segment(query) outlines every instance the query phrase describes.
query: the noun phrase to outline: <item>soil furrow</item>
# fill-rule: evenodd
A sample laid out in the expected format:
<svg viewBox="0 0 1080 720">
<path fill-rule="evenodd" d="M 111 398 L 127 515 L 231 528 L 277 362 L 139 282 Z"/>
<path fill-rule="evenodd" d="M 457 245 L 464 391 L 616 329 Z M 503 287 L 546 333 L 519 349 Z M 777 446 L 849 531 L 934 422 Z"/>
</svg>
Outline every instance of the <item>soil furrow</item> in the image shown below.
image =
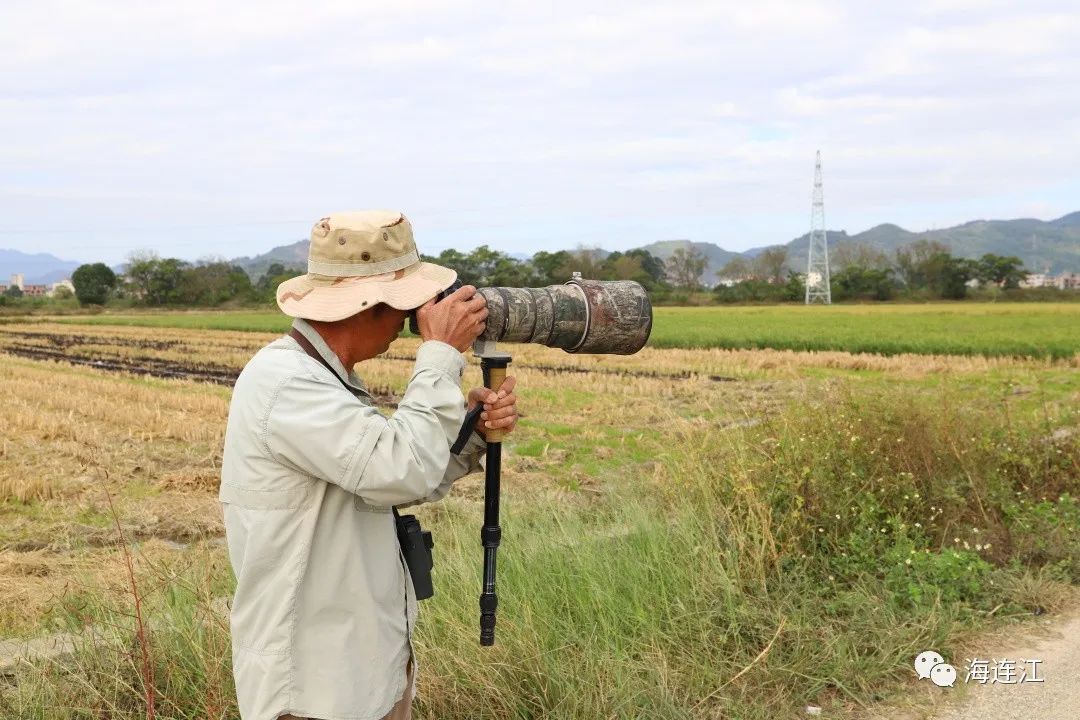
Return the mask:
<svg viewBox="0 0 1080 720">
<path fill-rule="evenodd" d="M 121 372 L 161 378 L 193 380 L 232 387 L 239 373 L 240 369 L 206 365 L 187 366 L 177 363 L 158 359 L 137 357 L 125 360 L 106 360 L 90 356 L 51 350 L 38 347 L 13 344 L 0 348 L 0 352 L 40 361 L 58 361 L 113 372 Z M 367 389 L 379 406 L 394 408 L 398 406 L 397 397 L 389 388 L 377 387 Z"/>
</svg>

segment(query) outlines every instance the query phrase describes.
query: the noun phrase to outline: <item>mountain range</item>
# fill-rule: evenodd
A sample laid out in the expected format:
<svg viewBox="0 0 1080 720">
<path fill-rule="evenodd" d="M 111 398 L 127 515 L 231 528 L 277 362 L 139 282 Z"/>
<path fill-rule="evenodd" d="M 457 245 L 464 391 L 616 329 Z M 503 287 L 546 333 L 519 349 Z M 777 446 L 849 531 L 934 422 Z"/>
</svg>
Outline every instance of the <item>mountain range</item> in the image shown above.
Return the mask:
<svg viewBox="0 0 1080 720">
<path fill-rule="evenodd" d="M 0 284 L 9 285 L 11 275 L 15 273 L 23 273 L 25 284 L 48 284 L 57 282 L 69 276 L 81 264 L 74 261 L 67 261 L 47 253 L 28 254 L 13 250 L 0 249 Z"/>
<path fill-rule="evenodd" d="M 938 241 L 958 257 L 976 258 L 987 253 L 1018 256 L 1028 271 L 1055 273 L 1067 271 L 1080 272 L 1080 211 L 1049 221 L 1025 218 L 1010 220 L 978 220 L 947 228 L 913 232 L 892 224 L 883 224 L 853 235 L 842 230 L 827 232 L 830 252 L 846 244 L 867 246 L 892 256 L 897 248 L 920 239 Z M 687 239 L 658 241 L 642 247 L 665 261 L 679 248 L 693 248 L 704 254 L 708 262 L 702 279 L 708 284 L 715 282 L 716 272 L 733 259 L 740 257 L 751 259 L 770 247 L 787 247 L 790 267 L 801 270 L 807 253 L 809 238 L 809 233 L 781 245 L 757 247 L 741 252 L 729 251 L 712 242 L 691 241 Z M 80 264 L 44 253 L 30 254 L 0 249 L 0 284 L 6 283 L 13 272 L 23 272 L 27 283 L 50 283 L 67 277 Z M 276 261 L 289 268 L 303 268 L 306 264 L 309 242 L 301 240 L 252 257 L 237 257 L 230 262 L 243 268 L 254 278 L 258 278 Z M 511 254 L 518 259 L 526 259 L 525 255 Z"/>
<path fill-rule="evenodd" d="M 880 251 L 892 258 L 897 249 L 922 238 L 941 243 L 955 256 L 974 259 L 988 253 L 1019 257 L 1028 271 L 1054 274 L 1067 271 L 1080 272 L 1080 212 L 1075 212 L 1052 221 L 1032 219 L 998 220 L 978 220 L 947 228 L 912 232 L 893 224 L 883 224 L 853 235 L 843 231 L 826 231 L 830 255 L 844 245 L 861 245 Z M 708 263 L 702 277 L 706 284 L 714 284 L 717 272 L 733 258 L 739 256 L 750 259 L 773 247 L 787 247 L 790 269 L 804 270 L 808 251 L 809 237 L 807 233 L 783 245 L 757 247 L 738 253 L 729 252 L 714 244 L 683 240 L 665 241 L 643 246 L 651 253 L 667 261 L 676 248 L 692 246 L 705 254 Z"/>
<path fill-rule="evenodd" d="M 233 265 L 237 265 L 244 269 L 253 280 L 257 279 L 263 275 L 272 264 L 279 263 L 286 268 L 306 268 L 310 241 L 305 239 L 286 245 L 277 246 L 265 253 L 252 257 L 239 257 L 230 261 Z"/>
</svg>

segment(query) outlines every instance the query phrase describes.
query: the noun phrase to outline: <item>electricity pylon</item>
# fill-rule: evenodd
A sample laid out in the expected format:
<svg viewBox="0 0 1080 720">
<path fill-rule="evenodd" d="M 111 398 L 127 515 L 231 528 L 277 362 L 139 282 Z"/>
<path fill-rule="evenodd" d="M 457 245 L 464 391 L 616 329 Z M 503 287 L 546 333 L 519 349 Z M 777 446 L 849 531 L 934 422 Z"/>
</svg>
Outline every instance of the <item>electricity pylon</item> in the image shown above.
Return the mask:
<svg viewBox="0 0 1080 720">
<path fill-rule="evenodd" d="M 811 229 L 810 233 L 806 284 L 805 303 L 809 305 L 816 302 L 831 304 L 831 289 L 824 207 L 820 149 L 816 155 L 815 175 L 812 196 Z"/>
</svg>

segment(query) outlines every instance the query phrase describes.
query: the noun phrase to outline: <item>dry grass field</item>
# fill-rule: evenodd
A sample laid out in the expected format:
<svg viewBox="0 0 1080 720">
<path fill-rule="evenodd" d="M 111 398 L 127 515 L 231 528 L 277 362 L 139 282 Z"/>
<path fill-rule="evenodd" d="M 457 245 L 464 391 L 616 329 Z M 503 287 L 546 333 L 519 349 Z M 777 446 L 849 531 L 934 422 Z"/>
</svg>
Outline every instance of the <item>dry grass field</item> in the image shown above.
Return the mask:
<svg viewBox="0 0 1080 720">
<path fill-rule="evenodd" d="M 437 597 L 423 609 L 420 632 L 422 717 L 471 717 L 479 705 L 488 717 L 777 717 L 810 702 L 851 713 L 896 689 L 910 644 L 932 640 L 945 647 L 999 604 L 995 617 L 1024 615 L 1040 602 L 1049 607 L 1080 574 L 1075 502 L 1080 472 L 1078 360 L 735 350 L 646 349 L 634 357 L 577 356 L 532 345 L 512 348 L 525 418 L 506 447 L 503 490 L 507 516 L 501 574 L 500 644 L 486 654 L 475 647 L 482 475 L 464 479 L 447 502 L 423 510 L 437 534 Z M 231 590 L 216 494 L 230 384 L 249 356 L 277 335 L 209 330 L 0 323 L 0 398 L 4 398 L 0 450 L 0 639 L 109 627 L 113 644 L 82 648 L 74 665 L 28 664 L 0 694 L 0 716 L 26 718 L 143 718 L 151 696 L 159 717 L 236 717 L 228 686 L 227 625 L 209 607 Z M 404 388 L 418 340 L 404 339 L 358 369 L 390 413 Z M 135 642 L 129 554 L 136 587 L 151 626 L 149 648 Z M 471 357 L 464 384 L 479 385 L 479 365 Z"/>
</svg>

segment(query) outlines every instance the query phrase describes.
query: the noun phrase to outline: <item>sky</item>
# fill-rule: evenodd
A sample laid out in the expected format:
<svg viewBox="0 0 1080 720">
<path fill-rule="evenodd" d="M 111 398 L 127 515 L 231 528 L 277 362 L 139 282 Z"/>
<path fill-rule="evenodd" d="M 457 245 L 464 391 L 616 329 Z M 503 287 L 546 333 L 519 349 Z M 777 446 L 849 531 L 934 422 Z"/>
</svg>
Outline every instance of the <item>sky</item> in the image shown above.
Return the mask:
<svg viewBox="0 0 1080 720">
<path fill-rule="evenodd" d="M 621 250 L 659 240 L 686 238 L 737 250 L 787 241 L 808 231 L 815 151 L 822 152 L 827 227 L 854 233 L 887 221 L 918 231 L 978 219 L 1055 218 L 1080 208 L 1080 9 L 1075 1 L 913 0 L 905 3 L 827 0 L 531 2 L 470 3 L 464 0 L 299 2 L 190 0 L 169 3 L 4 0 L 0 19 L 0 247 L 115 264 L 137 249 L 187 259 L 252 255 L 307 237 L 312 223 L 330 212 L 369 208 L 399 208 L 412 220 L 421 253 L 486 245 L 516 255 L 582 246 Z"/>
</svg>

